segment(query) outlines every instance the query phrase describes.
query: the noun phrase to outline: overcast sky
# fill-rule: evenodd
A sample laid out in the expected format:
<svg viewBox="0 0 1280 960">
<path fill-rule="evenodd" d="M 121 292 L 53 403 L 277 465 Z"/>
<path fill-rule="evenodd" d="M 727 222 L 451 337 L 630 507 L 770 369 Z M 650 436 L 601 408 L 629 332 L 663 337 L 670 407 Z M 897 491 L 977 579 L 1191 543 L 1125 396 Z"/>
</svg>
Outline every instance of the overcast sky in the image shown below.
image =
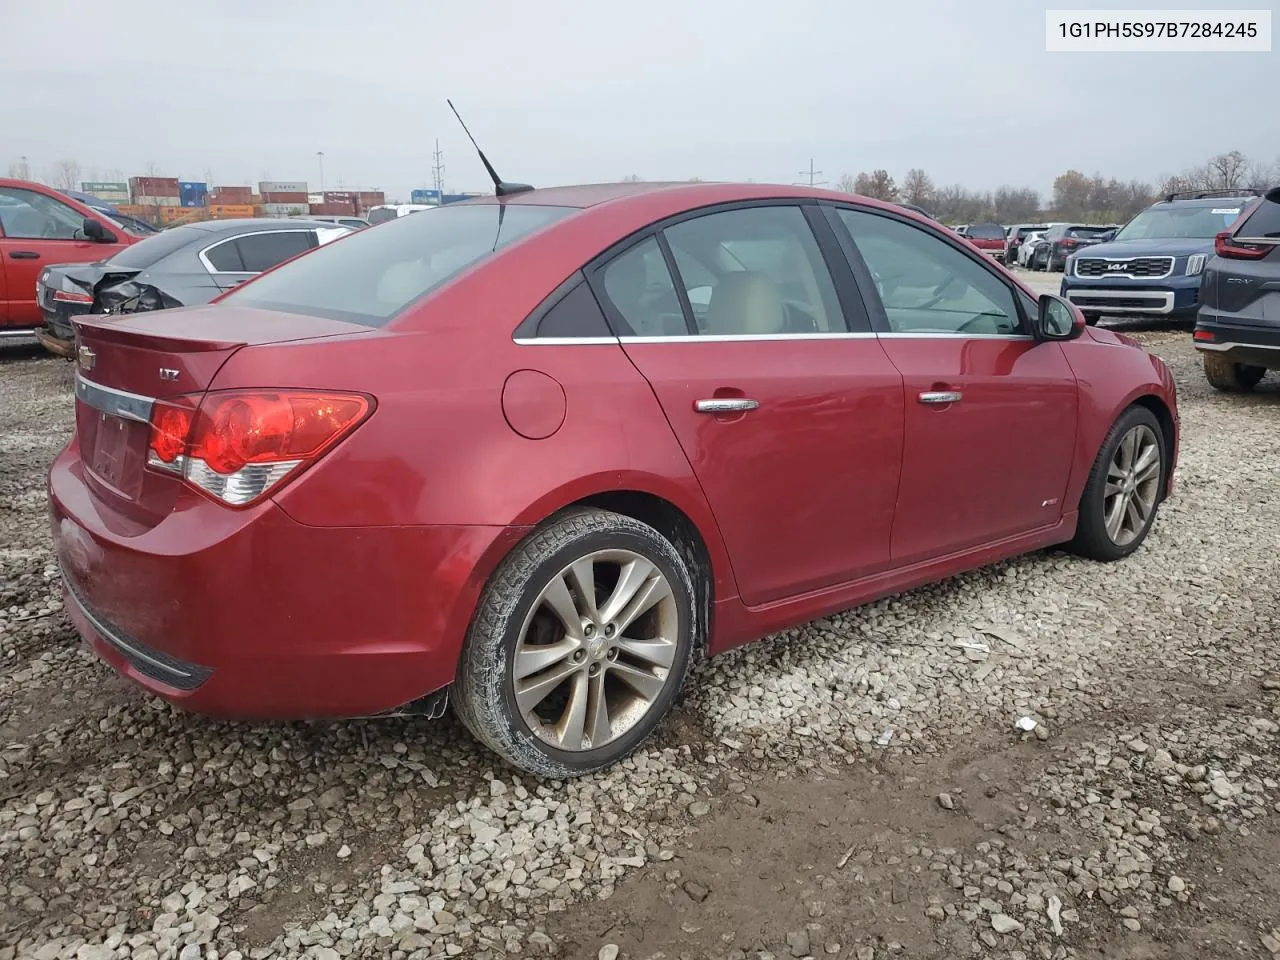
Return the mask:
<svg viewBox="0 0 1280 960">
<path fill-rule="evenodd" d="M 4 53 L 0 63 L 0 174 L 23 154 L 38 175 L 62 158 L 78 160 L 85 175 L 141 175 L 153 163 L 160 174 L 227 183 L 300 178 L 319 188 L 318 151 L 323 151 L 326 187 L 379 187 L 403 199 L 413 186 L 430 186 L 433 143 L 438 137 L 451 191 L 488 189 L 488 179 L 444 101 L 451 96 L 503 178 L 545 185 L 624 178 L 798 181 L 811 156 L 825 180 L 884 166 L 900 181 L 909 167 L 921 166 L 939 183 L 960 182 L 975 188 L 1028 184 L 1046 193 L 1063 169 L 1153 180 L 1234 148 L 1270 163 L 1280 159 L 1280 125 L 1260 108 L 1280 78 L 1280 54 L 1046 54 L 1044 10 L 1071 4 L 1028 0 L 647 0 L 643 3 L 487 0 L 483 2 L 351 0 L 118 0 L 105 6 L 84 0 L 0 0 Z M 1251 4 L 1161 1 L 1160 6 L 1239 7 Z M 1124 8 L 1138 5 L 1091 0 L 1077 6 Z"/>
</svg>

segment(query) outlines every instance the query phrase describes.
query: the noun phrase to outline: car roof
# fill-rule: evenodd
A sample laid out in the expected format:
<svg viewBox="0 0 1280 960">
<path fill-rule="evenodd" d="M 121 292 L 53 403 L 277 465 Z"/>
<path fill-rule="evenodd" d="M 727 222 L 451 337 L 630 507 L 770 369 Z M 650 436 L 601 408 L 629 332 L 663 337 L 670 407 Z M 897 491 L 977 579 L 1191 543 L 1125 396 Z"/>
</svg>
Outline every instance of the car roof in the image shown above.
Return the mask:
<svg viewBox="0 0 1280 960">
<path fill-rule="evenodd" d="M 838 191 L 806 186 L 762 183 L 693 181 L 659 182 L 590 183 L 589 184 L 541 188 L 500 197 L 489 195 L 451 203 L 439 209 L 486 204 L 561 206 L 580 209 L 607 208 L 617 211 L 624 219 L 641 218 L 641 224 L 710 205 L 766 200 L 784 200 L 823 199 L 881 209 L 937 226 L 931 219 L 898 204 Z"/>
<path fill-rule="evenodd" d="M 1171 200 L 1162 198 L 1154 202 L 1152 206 L 1178 205 L 1183 206 L 1220 206 L 1224 203 L 1238 202 L 1243 203 L 1250 202 L 1259 198 L 1258 194 L 1245 192 L 1237 195 L 1231 194 L 1208 197 L 1176 197 Z"/>
</svg>

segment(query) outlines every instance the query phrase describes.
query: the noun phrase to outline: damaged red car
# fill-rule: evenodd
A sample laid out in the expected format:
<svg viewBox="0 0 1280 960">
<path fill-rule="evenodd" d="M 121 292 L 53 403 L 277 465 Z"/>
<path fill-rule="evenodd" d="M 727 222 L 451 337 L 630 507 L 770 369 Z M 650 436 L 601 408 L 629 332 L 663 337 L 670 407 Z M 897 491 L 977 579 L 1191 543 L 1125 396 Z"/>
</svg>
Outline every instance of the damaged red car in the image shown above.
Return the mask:
<svg viewBox="0 0 1280 960">
<path fill-rule="evenodd" d="M 448 701 L 477 738 L 519 769 L 564 778 L 604 767 L 637 748 L 676 700 L 692 660 L 824 615 L 998 560 L 1060 543 L 1094 560 L 1118 560 L 1140 547 L 1172 485 L 1180 432 L 1173 380 L 1163 363 L 1050 294 L 1037 298 L 967 241 L 901 207 L 821 190 L 748 184 L 645 184 L 508 191 L 362 230 L 265 273 L 206 306 L 130 315 L 77 317 L 76 431 L 48 473 L 51 522 L 71 617 L 88 643 L 113 669 L 183 709 L 236 718 L 311 718 L 440 713 Z"/>
</svg>

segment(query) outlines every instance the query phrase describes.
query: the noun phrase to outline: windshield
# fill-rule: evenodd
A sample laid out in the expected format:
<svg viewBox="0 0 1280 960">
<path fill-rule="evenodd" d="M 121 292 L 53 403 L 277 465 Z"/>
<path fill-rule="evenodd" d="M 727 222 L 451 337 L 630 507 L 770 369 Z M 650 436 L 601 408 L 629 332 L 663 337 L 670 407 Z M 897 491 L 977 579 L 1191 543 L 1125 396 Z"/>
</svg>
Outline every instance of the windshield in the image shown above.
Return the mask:
<svg viewBox="0 0 1280 960">
<path fill-rule="evenodd" d="M 995 239 L 1004 239 L 1005 235 L 1004 229 L 1000 226 L 996 224 L 985 223 L 983 224 L 975 224 L 968 227 L 967 234 L 970 238 L 990 240 Z"/>
<path fill-rule="evenodd" d="M 373 209 L 369 212 L 368 217 L 370 224 L 377 224 L 397 218 L 397 211 L 393 208 L 382 207 Z"/>
<path fill-rule="evenodd" d="M 1217 233 L 1227 229 L 1240 213 L 1241 201 L 1226 200 L 1217 205 L 1175 206 L 1151 207 L 1139 214 L 1116 234 L 1115 240 L 1132 240 L 1178 238 L 1213 239 Z"/>
<path fill-rule="evenodd" d="M 372 229 L 353 232 L 341 242 L 323 246 L 229 293 L 222 302 L 349 321 L 377 327 L 386 323 L 402 309 L 493 252 L 575 212 L 575 208 L 487 203 L 442 208 L 429 217 L 405 216 Z"/>
<path fill-rule="evenodd" d="M 185 247 L 202 235 L 200 231 L 181 226 L 168 230 L 154 233 L 139 241 L 124 248 L 106 259 L 112 266 L 128 269 L 146 269 L 165 257 Z"/>
</svg>

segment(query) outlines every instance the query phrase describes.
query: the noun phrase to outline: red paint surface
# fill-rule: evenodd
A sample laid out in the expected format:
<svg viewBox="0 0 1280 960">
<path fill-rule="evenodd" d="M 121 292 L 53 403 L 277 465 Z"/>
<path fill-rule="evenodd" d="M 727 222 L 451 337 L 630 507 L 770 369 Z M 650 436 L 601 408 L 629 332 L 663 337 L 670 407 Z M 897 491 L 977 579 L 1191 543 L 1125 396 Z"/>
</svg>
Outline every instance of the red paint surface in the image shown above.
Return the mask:
<svg viewBox="0 0 1280 960">
<path fill-rule="evenodd" d="M 563 387 L 553 378 L 537 370 L 519 370 L 509 376 L 504 385 L 501 399 L 503 412 L 508 423 L 515 432 L 528 439 L 541 440 L 551 436 L 561 428 L 566 414 L 566 399 Z"/>
<path fill-rule="evenodd" d="M 93 380 L 146 395 L 264 386 L 359 392 L 375 398 L 375 411 L 353 433 L 260 506 L 231 511 L 169 478 L 144 473 L 137 488 L 115 494 L 86 478 L 88 411 L 80 411 L 78 433 L 49 472 L 51 507 L 58 538 L 67 571 L 100 614 L 157 650 L 213 668 L 214 676 L 195 692 L 180 693 L 135 674 L 80 618 L 79 629 L 113 667 L 184 707 L 227 715 L 312 717 L 365 714 L 394 707 L 449 684 L 482 586 L 514 543 L 557 510 L 595 496 L 626 490 L 664 501 L 688 517 L 706 545 L 715 652 L 805 620 L 1073 536 L 1080 493 L 1105 433 L 1125 406 L 1140 399 L 1176 413 L 1173 381 L 1159 360 L 1095 327 L 1067 344 L 965 337 L 516 345 L 511 331 L 546 295 L 600 251 L 655 219 L 711 203 L 778 196 L 850 198 L 802 188 L 693 184 L 664 189 L 550 191 L 516 196 L 510 203 L 601 201 L 527 242 L 516 243 L 417 303 L 386 329 L 372 330 L 332 321 L 249 312 L 227 304 L 83 323 L 82 337 L 100 353 Z M 761 401 L 759 409 L 732 418 L 693 413 L 697 398 L 744 395 Z M 941 385 L 963 391 L 964 402 L 940 408 L 919 405 L 917 394 Z M 177 382 L 160 384 L 158 366 L 179 370 Z M 929 225 L 899 208 L 858 200 Z"/>
</svg>

